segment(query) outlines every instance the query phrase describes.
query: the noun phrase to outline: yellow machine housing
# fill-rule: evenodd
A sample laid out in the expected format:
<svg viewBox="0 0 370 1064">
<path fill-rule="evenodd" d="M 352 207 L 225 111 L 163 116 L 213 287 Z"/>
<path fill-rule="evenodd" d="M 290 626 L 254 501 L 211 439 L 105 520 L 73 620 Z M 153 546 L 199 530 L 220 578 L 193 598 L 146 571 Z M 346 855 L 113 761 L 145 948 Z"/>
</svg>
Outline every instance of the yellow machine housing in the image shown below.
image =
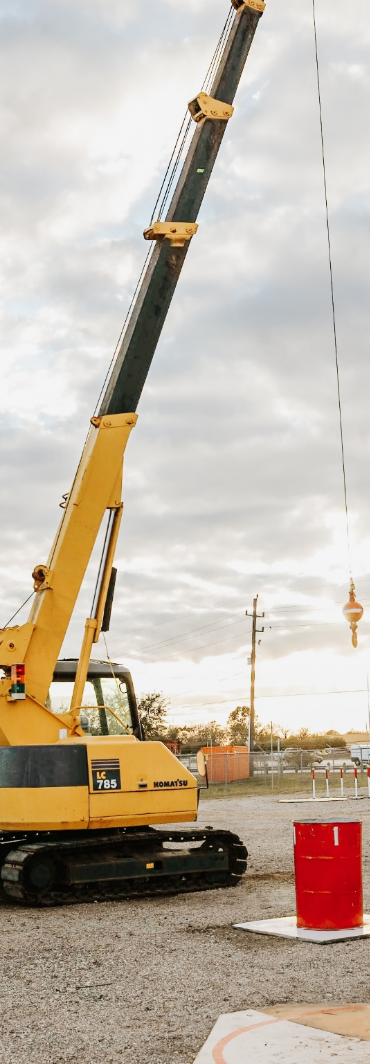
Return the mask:
<svg viewBox="0 0 370 1064">
<path fill-rule="evenodd" d="M 161 742 L 140 742 L 133 736 L 87 736 L 66 739 L 51 746 L 8 747 L 0 750 L 1 784 L 1 824 L 4 831 L 55 831 L 115 828 L 171 822 L 195 821 L 197 813 L 197 784 L 195 778 Z"/>
</svg>

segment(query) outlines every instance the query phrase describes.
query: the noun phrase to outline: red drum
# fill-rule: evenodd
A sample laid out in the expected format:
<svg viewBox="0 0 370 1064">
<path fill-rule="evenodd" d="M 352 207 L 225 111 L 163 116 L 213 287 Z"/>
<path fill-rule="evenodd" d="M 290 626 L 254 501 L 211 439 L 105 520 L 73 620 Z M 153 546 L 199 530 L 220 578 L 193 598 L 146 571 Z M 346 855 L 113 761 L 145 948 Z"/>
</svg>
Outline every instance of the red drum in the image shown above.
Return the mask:
<svg viewBox="0 0 370 1064">
<path fill-rule="evenodd" d="M 363 926 L 362 857 L 362 825 L 360 821 L 340 819 L 327 821 L 309 820 L 294 822 L 294 849 L 297 927 L 320 930 L 339 930 Z"/>
</svg>

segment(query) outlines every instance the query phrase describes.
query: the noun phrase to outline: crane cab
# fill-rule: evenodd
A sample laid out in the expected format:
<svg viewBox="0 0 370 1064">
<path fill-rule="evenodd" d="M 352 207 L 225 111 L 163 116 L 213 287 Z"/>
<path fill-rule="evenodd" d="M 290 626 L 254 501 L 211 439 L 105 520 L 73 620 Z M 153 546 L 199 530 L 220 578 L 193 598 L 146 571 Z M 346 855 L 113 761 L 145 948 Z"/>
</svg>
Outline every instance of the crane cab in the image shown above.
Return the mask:
<svg viewBox="0 0 370 1064">
<path fill-rule="evenodd" d="M 92 661 L 89 666 L 80 715 L 84 735 L 69 735 L 67 729 L 60 729 L 58 742 L 45 745 L 36 745 L 0 747 L 0 831 L 53 832 L 145 826 L 170 822 L 195 821 L 197 814 L 198 792 L 196 779 L 160 741 L 143 742 L 134 689 L 129 671 L 122 666 Z M 57 663 L 47 701 L 48 708 L 57 713 L 60 720 L 68 713 L 78 661 L 62 660 Z"/>
<path fill-rule="evenodd" d="M 124 665 L 91 660 L 89 666 L 83 696 L 80 717 L 82 727 L 86 734 L 96 735 L 132 735 L 140 741 L 144 738 L 140 723 L 132 678 L 128 669 Z M 59 715 L 69 710 L 78 663 L 77 659 L 61 659 L 57 662 L 49 692 L 47 702 L 48 708 Z"/>
</svg>

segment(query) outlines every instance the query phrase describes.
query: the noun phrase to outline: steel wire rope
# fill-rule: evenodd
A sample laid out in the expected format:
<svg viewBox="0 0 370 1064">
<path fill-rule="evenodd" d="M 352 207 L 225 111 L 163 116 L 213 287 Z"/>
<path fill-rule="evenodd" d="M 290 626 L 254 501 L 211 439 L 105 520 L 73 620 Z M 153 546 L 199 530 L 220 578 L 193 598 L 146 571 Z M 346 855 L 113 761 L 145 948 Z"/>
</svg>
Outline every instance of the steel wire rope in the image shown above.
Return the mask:
<svg viewBox="0 0 370 1064">
<path fill-rule="evenodd" d="M 186 111 L 169 163 L 167 167 L 157 199 L 151 217 L 151 225 L 163 190 L 165 190 L 158 214 L 158 221 L 162 214 L 172 187 L 192 122 L 191 116 Z M 130 304 L 105 377 L 94 411 L 95 416 L 116 358 L 117 353 L 131 314 L 141 282 L 153 250 L 153 245 L 149 250 L 145 260 L 136 286 Z M 218 57 L 223 51 L 227 38 L 230 20 L 233 9 L 231 8 L 222 31 L 206 76 L 206 81 L 210 71 L 214 69 Z M 173 164 L 173 160 L 177 150 L 177 154 Z M 173 167 L 170 174 L 172 162 Z"/>
<path fill-rule="evenodd" d="M 341 395 L 340 382 L 335 302 L 332 260 L 330 225 L 329 215 L 327 181 L 323 123 L 318 45 L 315 0 L 312 0 L 313 24 L 314 34 L 316 69 L 320 127 L 321 148 L 323 175 L 328 253 L 333 331 L 334 345 L 339 419 L 344 497 L 348 556 L 348 560 L 350 580 L 352 580 L 352 573 L 350 543 L 348 511 L 346 474 L 345 463 Z"/>
<path fill-rule="evenodd" d="M 150 224 L 152 224 L 158 205 L 161 200 L 162 193 L 166 186 L 166 182 L 169 175 L 175 154 L 177 150 L 180 139 L 183 135 L 183 131 L 185 124 L 187 124 L 189 120 L 189 112 L 186 111 L 180 127 L 178 135 L 175 142 L 175 145 L 165 172 L 160 189 L 155 202 L 150 221 Z"/>
<path fill-rule="evenodd" d="M 122 705 L 123 700 L 121 687 L 118 678 L 115 674 L 112 661 L 109 654 L 106 636 L 105 632 L 103 632 L 103 638 L 105 646 L 107 658 L 111 671 L 113 679 L 115 683 L 120 704 L 120 708 L 123 708 Z M 123 721 L 119 721 L 124 729 L 125 725 Z"/>
<path fill-rule="evenodd" d="M 172 188 L 185 146 L 192 122 L 191 116 L 189 117 L 185 128 L 181 143 L 180 143 L 176 157 L 174 162 L 172 171 L 169 177 L 167 185 L 158 211 L 157 220 L 160 221 L 162 215 L 168 200 Z"/>
<path fill-rule="evenodd" d="M 106 385 L 116 358 L 117 353 L 126 328 L 128 324 L 138 291 L 154 247 L 151 246 L 147 254 L 138 280 L 131 299 L 122 327 L 109 365 L 106 373 L 102 387 L 95 406 L 94 415 L 95 416 Z"/>
<path fill-rule="evenodd" d="M 203 82 L 201 91 L 206 91 L 211 86 L 215 70 L 222 57 L 229 33 L 230 26 L 234 16 L 234 8 L 231 6 L 217 45 L 213 56 L 205 77 Z"/>
<path fill-rule="evenodd" d="M 192 123 L 192 119 L 187 110 L 183 119 L 159 192 L 151 215 L 150 224 L 152 224 L 158 208 L 156 221 L 160 220 L 169 197 L 170 193 L 181 159 Z M 226 20 L 202 86 L 202 92 L 210 81 L 221 57 L 226 43 L 233 9 L 231 8 Z"/>
<path fill-rule="evenodd" d="M 4 629 L 8 627 L 13 619 L 16 617 L 23 608 L 34 596 L 36 592 L 32 591 L 31 593 L 22 604 L 15 612 L 3 627 Z"/>
<path fill-rule="evenodd" d="M 154 248 L 150 247 L 145 259 L 141 272 L 129 305 L 119 336 L 108 367 L 105 376 L 94 410 L 93 417 L 95 417 L 108 380 L 115 362 L 118 350 L 128 324 L 136 299 L 139 288 Z M 68 499 L 71 494 L 79 472 L 85 447 L 90 433 L 91 425 L 90 425 L 84 441 L 81 456 L 75 474 L 70 491 L 68 492 L 66 505 L 63 509 L 65 514 L 68 503 Z M 52 560 L 59 542 L 63 524 L 63 519 L 59 526 L 53 546 Z"/>
</svg>

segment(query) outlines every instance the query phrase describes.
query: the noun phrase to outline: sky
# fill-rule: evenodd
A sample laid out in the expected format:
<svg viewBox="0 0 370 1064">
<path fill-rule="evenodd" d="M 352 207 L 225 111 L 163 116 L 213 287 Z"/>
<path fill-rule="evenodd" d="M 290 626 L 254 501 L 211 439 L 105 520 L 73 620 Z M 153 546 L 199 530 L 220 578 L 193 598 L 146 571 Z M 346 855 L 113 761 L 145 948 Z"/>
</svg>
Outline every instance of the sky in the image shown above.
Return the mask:
<svg viewBox="0 0 370 1064">
<path fill-rule="evenodd" d="M 226 719 L 231 708 L 249 702 L 252 600 L 256 594 L 264 628 L 257 651 L 256 708 L 260 720 L 293 729 L 365 728 L 368 711 L 367 675 L 370 670 L 369 299 L 370 222 L 368 113 L 370 28 L 367 4 L 316 0 L 317 20 L 349 510 L 351 563 L 358 597 L 365 609 L 355 652 L 341 610 L 348 597 L 349 578 L 331 312 L 311 0 L 269 0 L 259 24 L 184 269 L 148 377 L 126 454 L 123 495 L 125 507 L 117 554 L 117 589 L 107 644 L 111 658 L 129 665 L 138 694 L 159 689 L 169 700 L 169 720 L 178 723 Z M 70 487 L 91 416 L 147 251 L 143 238 L 187 102 L 199 90 L 229 9 L 225 0 L 0 0 L 2 84 L 0 106 L 2 153 L 1 347 L 2 352 L 0 557 L 3 625 L 31 593 L 33 565 L 46 561 L 60 514 L 58 503 Z M 91 603 L 99 548 L 98 543 L 63 648 L 63 656 L 77 656 Z M 27 620 L 26 606 L 13 623 Z M 102 638 L 96 656 L 107 656 Z"/>
</svg>

